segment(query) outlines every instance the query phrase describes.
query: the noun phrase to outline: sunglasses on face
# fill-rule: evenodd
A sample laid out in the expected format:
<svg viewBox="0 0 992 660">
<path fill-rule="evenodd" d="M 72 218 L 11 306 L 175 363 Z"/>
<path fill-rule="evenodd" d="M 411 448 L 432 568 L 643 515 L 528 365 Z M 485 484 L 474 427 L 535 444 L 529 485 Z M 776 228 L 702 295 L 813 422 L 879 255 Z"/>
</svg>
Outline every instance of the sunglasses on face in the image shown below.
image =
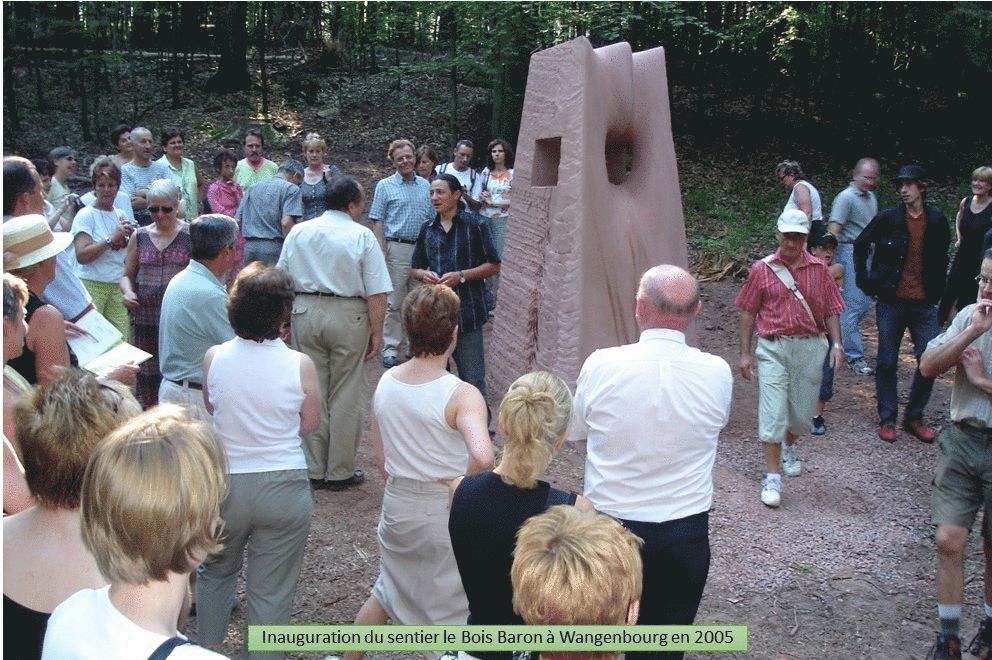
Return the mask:
<svg viewBox="0 0 992 660">
<path fill-rule="evenodd" d="M 160 207 L 158 206 L 148 207 L 149 213 L 158 213 L 160 212 L 168 214 L 173 212 L 174 207 L 170 206 L 166 206 Z"/>
</svg>

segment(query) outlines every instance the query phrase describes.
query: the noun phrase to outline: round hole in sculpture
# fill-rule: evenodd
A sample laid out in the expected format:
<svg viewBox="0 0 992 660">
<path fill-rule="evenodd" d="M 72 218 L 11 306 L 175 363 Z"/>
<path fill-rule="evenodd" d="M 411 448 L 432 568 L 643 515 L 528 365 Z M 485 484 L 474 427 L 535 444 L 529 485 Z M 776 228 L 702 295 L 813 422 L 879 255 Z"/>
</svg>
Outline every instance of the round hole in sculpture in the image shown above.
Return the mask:
<svg viewBox="0 0 992 660">
<path fill-rule="evenodd" d="M 632 170 L 634 161 L 634 152 L 632 142 L 628 136 L 612 133 L 607 135 L 605 147 L 605 155 L 608 180 L 615 185 L 620 185 L 624 183 Z"/>
</svg>

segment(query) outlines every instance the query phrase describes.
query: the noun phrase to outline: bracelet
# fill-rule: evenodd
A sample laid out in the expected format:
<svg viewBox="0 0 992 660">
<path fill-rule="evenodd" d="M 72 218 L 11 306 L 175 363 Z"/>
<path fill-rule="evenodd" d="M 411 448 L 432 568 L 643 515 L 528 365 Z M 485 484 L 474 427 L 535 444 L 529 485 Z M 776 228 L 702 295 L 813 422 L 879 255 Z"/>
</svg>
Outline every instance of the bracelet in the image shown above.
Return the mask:
<svg viewBox="0 0 992 660">
<path fill-rule="evenodd" d="M 832 345 L 832 349 L 837 350 L 843 350 L 843 347 L 841 343 L 833 343 Z"/>
<path fill-rule="evenodd" d="M 109 248 L 112 248 L 113 244 L 113 242 L 109 236 L 104 240 L 105 245 Z"/>
</svg>

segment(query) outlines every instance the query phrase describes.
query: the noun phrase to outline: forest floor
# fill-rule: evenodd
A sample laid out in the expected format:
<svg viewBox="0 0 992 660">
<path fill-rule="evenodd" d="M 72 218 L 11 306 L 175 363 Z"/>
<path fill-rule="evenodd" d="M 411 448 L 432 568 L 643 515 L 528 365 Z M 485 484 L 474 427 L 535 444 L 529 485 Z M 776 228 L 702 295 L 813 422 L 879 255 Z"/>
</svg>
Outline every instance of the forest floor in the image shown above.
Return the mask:
<svg viewBox="0 0 992 660">
<path fill-rule="evenodd" d="M 750 658 L 922 658 L 933 638 L 935 553 L 929 515 L 930 484 L 940 451 L 900 432 L 899 441 L 889 446 L 877 439 L 873 381 L 844 370 L 836 376 L 835 397 L 827 408 L 828 435 L 800 440 L 803 475 L 785 479 L 781 509 L 769 510 L 758 501 L 763 462 L 756 436 L 756 385 L 736 379 L 732 418 L 721 438 L 714 475 L 715 499 L 711 516 L 712 568 L 696 623 L 747 624 Z M 725 358 L 737 372 L 737 316 L 732 301 L 741 283 L 732 278 L 770 246 L 771 230 L 740 233 L 739 213 L 763 213 L 769 224 L 786 196 L 771 176 L 775 154 L 694 154 L 678 148 L 679 168 L 692 258 L 697 271 L 704 275 L 729 274 L 730 278 L 703 284 L 704 310 L 697 327 L 700 347 Z M 360 179 L 369 191 L 376 180 L 390 171 L 384 155 L 389 140 L 399 135 L 438 145 L 445 142 L 446 99 L 443 77 L 398 81 L 387 76 L 329 77 L 313 90 L 314 98 L 292 100 L 281 95 L 280 82 L 307 72 L 274 73 L 273 116 L 287 142 L 268 147 L 270 159 L 299 158 L 299 137 L 306 131 L 318 129 L 328 141 L 329 160 Z M 357 458 L 369 481 L 347 492 L 319 491 L 293 618 L 297 624 L 350 623 L 368 595 L 379 569 L 376 530 L 383 489 L 365 436 Z M 216 136 L 258 113 L 258 91 L 228 95 L 221 100 L 194 93 L 174 109 L 149 82 L 142 88 L 124 89 L 120 98 L 103 99 L 119 116 L 106 120 L 109 127 L 130 108 L 143 108 L 136 120 L 157 130 L 173 124 L 185 129 L 189 155 L 210 179 L 212 154 L 225 143 Z M 84 167 L 108 147 L 82 143 L 71 98 L 62 96 L 45 120 L 4 132 L 5 151 L 36 157 L 57 144 L 74 144 L 81 153 L 74 188 L 87 189 Z M 967 553 L 965 610 L 962 637 L 971 638 L 981 615 L 982 561 L 980 545 L 973 537 Z M 567 446 L 550 466 L 549 479 L 558 486 L 581 491 L 584 455 Z M 484 93 L 465 87 L 462 102 L 466 118 L 464 135 L 485 135 Z M 939 378 L 927 414 L 933 424 L 946 423 L 950 378 Z M 238 656 L 244 612 L 242 583 L 226 649 L 231 658 Z M 844 185 L 845 176 L 839 166 L 822 176 L 825 201 Z M 944 212 L 951 218 L 960 185 L 937 187 Z M 913 356 L 905 346 L 899 375 L 903 401 L 911 377 Z M 60 66 L 46 66 L 44 89 L 59 89 Z M 366 366 L 371 392 L 383 371 L 377 361 Z M 875 356 L 872 315 L 865 322 L 869 357 Z M 712 237 L 739 231 L 732 243 L 713 244 Z M 30 92 L 25 91 L 21 107 L 30 108 Z M 892 200 L 891 191 L 884 191 L 883 202 Z M 496 410 L 500 392 L 489 403 Z M 188 630 L 195 640 L 195 620 Z"/>
</svg>

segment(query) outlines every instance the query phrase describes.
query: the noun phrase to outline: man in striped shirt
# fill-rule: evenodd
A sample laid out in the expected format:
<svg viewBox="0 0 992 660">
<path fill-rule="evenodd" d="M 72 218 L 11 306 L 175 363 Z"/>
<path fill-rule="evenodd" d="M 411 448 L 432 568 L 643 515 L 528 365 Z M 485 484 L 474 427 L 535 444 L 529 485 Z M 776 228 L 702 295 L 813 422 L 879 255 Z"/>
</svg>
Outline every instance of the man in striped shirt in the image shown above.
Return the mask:
<svg viewBox="0 0 992 660">
<path fill-rule="evenodd" d="M 804 250 L 811 220 L 801 210 L 784 211 L 777 221 L 778 250 L 772 255 L 754 263 L 735 303 L 740 310 L 740 373 L 745 380 L 752 380 L 756 358 L 759 389 L 758 434 L 763 446 L 767 469 L 761 495 L 762 502 L 769 507 L 780 506 L 781 470 L 788 476 L 799 476 L 802 464 L 796 455 L 795 440 L 809 428 L 809 420 L 815 411 L 825 355 L 830 345 L 831 365 L 835 370 L 843 365 L 844 355 L 839 324 L 843 303 L 826 265 Z M 752 356 L 753 336 L 756 328 L 758 337 L 756 351 Z"/>
</svg>

